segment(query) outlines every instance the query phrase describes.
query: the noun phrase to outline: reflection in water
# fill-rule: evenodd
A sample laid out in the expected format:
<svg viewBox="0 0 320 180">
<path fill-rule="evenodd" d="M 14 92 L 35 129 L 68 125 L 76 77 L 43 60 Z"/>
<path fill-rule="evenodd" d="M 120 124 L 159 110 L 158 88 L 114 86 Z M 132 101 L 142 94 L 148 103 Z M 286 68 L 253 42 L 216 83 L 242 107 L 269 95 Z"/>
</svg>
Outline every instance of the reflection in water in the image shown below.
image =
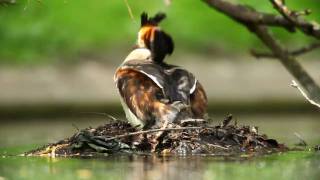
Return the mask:
<svg viewBox="0 0 320 180">
<path fill-rule="evenodd" d="M 8 157 L 0 159 L 0 174 L 9 179 L 23 178 L 26 179 L 43 179 L 56 177 L 60 177 L 62 179 L 93 179 L 91 178 L 140 180 L 155 179 L 203 179 L 204 172 L 207 168 L 207 163 L 203 160 L 205 159 L 198 156 L 190 157 L 163 157 L 147 155 L 140 156 L 140 155 L 127 156 L 121 155 L 123 156 L 112 156 L 99 159 L 60 158 L 28 157 Z"/>
<path fill-rule="evenodd" d="M 172 179 L 176 180 L 181 179 L 185 180 L 192 179 L 274 179 L 317 179 L 320 175 L 320 154 L 312 152 L 292 152 L 281 154 L 270 155 L 258 158 L 246 159 L 230 160 L 220 157 L 189 156 L 185 157 L 166 157 L 134 155 L 135 156 L 108 156 L 104 158 L 96 159 L 62 158 L 51 158 L 31 157 L 12 157 L 0 158 L 0 177 L 7 179 L 102 179 L 124 179 L 129 180 L 168 179 Z"/>
<path fill-rule="evenodd" d="M 206 169 L 206 165 L 201 158 L 195 157 L 180 157 L 176 158 L 164 157 L 149 156 L 145 156 L 141 161 L 139 157 L 134 157 L 132 162 L 129 167 L 131 167 L 129 171 L 126 179 L 138 180 L 145 179 L 183 179 L 185 180 L 203 179 L 204 170 Z"/>
</svg>

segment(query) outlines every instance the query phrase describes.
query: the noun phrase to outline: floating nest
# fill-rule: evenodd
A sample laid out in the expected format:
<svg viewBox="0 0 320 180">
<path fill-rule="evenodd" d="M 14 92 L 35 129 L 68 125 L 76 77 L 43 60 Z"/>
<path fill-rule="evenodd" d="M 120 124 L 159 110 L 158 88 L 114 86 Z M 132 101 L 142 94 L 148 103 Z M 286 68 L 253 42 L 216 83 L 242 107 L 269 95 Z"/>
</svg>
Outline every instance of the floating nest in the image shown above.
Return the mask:
<svg viewBox="0 0 320 180">
<path fill-rule="evenodd" d="M 55 143 L 49 144 L 37 149 L 24 153 L 27 156 L 48 156 L 52 157 L 61 156 L 105 156 L 111 154 L 125 153 L 132 154 L 150 154 L 154 153 L 164 155 L 195 155 L 197 154 L 229 156 L 234 155 L 244 155 L 253 156 L 267 154 L 277 152 L 287 151 L 288 149 L 285 145 L 278 143 L 275 139 L 270 139 L 265 135 L 259 135 L 257 127 L 251 126 L 238 126 L 236 121 L 232 122 L 232 116 L 228 116 L 218 126 L 211 126 L 202 120 L 188 120 L 174 127 L 163 129 L 138 130 L 127 122 L 120 121 L 116 121 L 99 126 L 96 128 L 87 128 L 79 131 L 70 137 Z M 152 148 L 153 142 L 146 136 L 157 132 L 163 132 L 162 137 L 157 140 L 157 146 Z M 139 143 L 136 142 L 139 138 Z"/>
</svg>

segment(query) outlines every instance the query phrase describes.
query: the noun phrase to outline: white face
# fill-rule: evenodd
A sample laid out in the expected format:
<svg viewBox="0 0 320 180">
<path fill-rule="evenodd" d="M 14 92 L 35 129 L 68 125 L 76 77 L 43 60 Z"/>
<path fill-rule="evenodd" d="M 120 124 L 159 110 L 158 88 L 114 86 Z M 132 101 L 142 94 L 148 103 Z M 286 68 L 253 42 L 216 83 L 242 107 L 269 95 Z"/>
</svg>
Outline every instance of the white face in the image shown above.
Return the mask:
<svg viewBox="0 0 320 180">
<path fill-rule="evenodd" d="M 136 49 L 131 52 L 130 53 L 126 58 L 124 62 L 126 62 L 132 60 L 147 60 L 151 58 L 151 53 L 149 49 L 143 48 L 139 48 L 141 49 Z"/>
</svg>

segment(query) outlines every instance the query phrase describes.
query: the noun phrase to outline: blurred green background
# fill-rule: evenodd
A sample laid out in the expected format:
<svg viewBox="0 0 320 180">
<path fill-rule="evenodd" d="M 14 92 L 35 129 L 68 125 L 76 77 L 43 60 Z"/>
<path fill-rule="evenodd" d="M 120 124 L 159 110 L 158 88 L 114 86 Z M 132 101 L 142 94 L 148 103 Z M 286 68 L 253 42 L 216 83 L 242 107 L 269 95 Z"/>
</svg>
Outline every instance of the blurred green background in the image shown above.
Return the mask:
<svg viewBox="0 0 320 180">
<path fill-rule="evenodd" d="M 263 44 L 244 27 L 224 15 L 209 7 L 204 1 L 184 0 L 174 0 L 168 7 L 163 0 L 90 0 L 16 0 L 15 5 L 0 5 L 0 117 L 24 117 L 28 114 L 40 114 L 49 110 L 53 115 L 68 114 L 72 111 L 89 110 L 106 111 L 121 110 L 117 92 L 112 78 L 114 71 L 135 45 L 140 23 L 140 14 L 145 11 L 152 15 L 160 11 L 167 13 L 167 19 L 161 23 L 161 27 L 173 37 L 175 44 L 175 52 L 165 60 L 169 63 L 177 64 L 191 71 L 203 83 L 208 95 L 210 108 L 213 112 L 228 113 L 234 110 L 238 112 L 255 112 L 268 110 L 272 112 L 287 111 L 293 112 L 313 111 L 297 91 L 289 86 L 292 76 L 275 60 L 263 60 L 259 61 L 250 56 L 249 52 L 251 48 L 267 51 Z M 281 28 L 273 27 L 272 32 L 286 46 L 290 49 L 302 47 L 316 40 L 299 32 L 292 34 Z M 288 0 L 287 5 L 294 10 L 311 9 L 313 13 L 305 18 L 320 22 L 320 7 L 317 0 Z M 316 81 L 320 82 L 318 57 L 320 51 L 315 51 L 305 56 L 298 57 L 301 63 Z M 245 0 L 235 0 L 231 2 L 249 5 L 260 11 L 277 14 L 269 1 Z M 130 15 L 128 6 L 132 9 L 133 19 Z"/>
<path fill-rule="evenodd" d="M 72 60 L 76 60 L 80 57 L 91 57 L 108 55 L 127 51 L 133 46 L 139 26 L 139 16 L 141 12 L 145 11 L 151 14 L 161 11 L 167 13 L 168 17 L 162 24 L 163 28 L 172 35 L 175 41 L 177 53 L 184 53 L 185 51 L 197 53 L 207 53 L 219 55 L 234 53 L 246 53 L 250 47 L 262 47 L 258 40 L 243 27 L 221 14 L 211 9 L 204 2 L 191 0 L 174 0 L 170 6 L 166 6 L 162 0 L 153 1 L 149 0 L 128 0 L 134 16 L 134 20 L 130 18 L 126 4 L 124 0 L 90 0 L 17 0 L 17 4 L 10 6 L 0 6 L 0 63 L 11 64 L 39 64 Z M 294 9 L 300 10 L 311 8 L 313 12 L 308 19 L 320 21 L 320 8 L 318 0 L 288 0 L 286 4 Z M 275 28 L 276 35 L 294 48 L 313 40 L 298 33 L 296 36 Z M 259 10 L 267 12 L 275 12 L 268 1 L 246 0 L 233 1 L 251 5 Z"/>
<path fill-rule="evenodd" d="M 139 177 L 162 177 L 176 179 L 189 177 L 195 179 L 245 179 L 257 177 L 264 179 L 279 177 L 283 179 L 316 179 L 319 175 L 319 156 L 310 152 L 289 153 L 281 156 L 277 154 L 260 159 L 237 162 L 220 160 L 216 161 L 208 157 L 192 159 L 184 157 L 177 160 L 135 159 L 128 160 L 121 158 L 99 160 L 77 159 L 43 159 L 11 156 L 7 155 L 22 153 L 36 147 L 69 137 L 79 129 L 104 124 L 108 119 L 105 113 L 124 120 L 124 115 L 113 79 L 113 74 L 118 66 L 132 49 L 139 29 L 139 16 L 144 10 L 152 15 L 159 11 L 165 12 L 168 17 L 161 25 L 174 39 L 176 49 L 172 56 L 167 59 L 169 63 L 177 64 L 194 73 L 206 90 L 209 101 L 209 114 L 214 124 L 218 124 L 227 114 L 232 113 L 239 125 L 253 125 L 259 127 L 259 133 L 266 133 L 270 138 L 274 138 L 291 147 L 299 140 L 293 135 L 298 132 L 310 147 L 320 143 L 319 131 L 320 127 L 319 110 L 305 101 L 299 92 L 289 85 L 293 78 L 277 60 L 257 60 L 248 54 L 250 48 L 266 50 L 259 40 L 244 27 L 209 7 L 200 0 L 172 0 L 171 6 L 166 6 L 162 0 L 127 0 L 134 16 L 134 21 L 129 15 L 125 0 L 16 0 L 17 4 L 0 6 L 0 180 L 9 179 L 35 179 L 39 178 L 56 179 L 102 178 L 106 179 L 115 177 L 119 179 Z M 280 28 L 272 28 L 273 33 L 290 49 L 301 47 L 315 40 L 300 33 L 291 34 Z M 320 22 L 320 0 L 285 0 L 290 8 L 300 10 L 310 8 L 313 12 L 307 19 Z M 302 57 L 298 59 L 319 85 L 320 83 L 319 50 Z M 255 0 L 229 0 L 233 2 L 248 4 L 261 11 L 276 13 L 269 1 Z"/>
</svg>

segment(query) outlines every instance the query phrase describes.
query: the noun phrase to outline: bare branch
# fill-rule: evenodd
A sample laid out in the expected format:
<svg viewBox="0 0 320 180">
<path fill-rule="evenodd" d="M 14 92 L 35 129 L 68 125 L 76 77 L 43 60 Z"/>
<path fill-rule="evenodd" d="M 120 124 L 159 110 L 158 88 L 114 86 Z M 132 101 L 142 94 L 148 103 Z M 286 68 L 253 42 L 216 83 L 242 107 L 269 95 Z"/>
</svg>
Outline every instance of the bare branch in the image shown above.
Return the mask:
<svg viewBox="0 0 320 180">
<path fill-rule="evenodd" d="M 250 53 L 251 55 L 258 59 L 263 58 L 277 58 L 275 55 L 270 52 L 260 52 L 256 50 L 252 49 L 251 48 Z"/>
<path fill-rule="evenodd" d="M 304 92 L 302 88 L 300 88 L 298 84 L 293 80 L 292 79 L 292 83 L 291 86 L 298 89 L 304 98 L 313 105 L 314 105 L 320 108 L 320 104 L 315 102 L 314 100 L 310 99 L 306 93 Z"/>
<path fill-rule="evenodd" d="M 308 92 L 313 99 L 320 102 L 320 88 L 304 69 L 296 60 L 293 56 L 292 56 L 280 45 L 278 41 L 274 39 L 272 35 L 269 33 L 267 28 L 263 26 L 251 26 L 251 29 L 259 38 L 272 52 L 280 61 L 285 67 L 300 83 Z"/>
<path fill-rule="evenodd" d="M 234 4 L 224 0 L 203 0 L 210 6 L 239 22 L 247 24 L 265 25 L 272 26 L 278 26 L 283 27 L 292 32 L 294 32 L 295 28 L 298 28 L 307 35 L 312 36 L 320 40 L 320 25 L 315 22 L 308 22 L 299 16 L 297 12 L 291 11 L 285 6 L 283 5 L 281 0 L 270 0 L 273 4 L 276 3 L 275 5 L 277 9 L 282 15 L 282 17 L 267 13 L 258 12 L 252 8 L 242 5 Z M 304 14 L 310 13 L 310 10 L 305 10 Z"/>
<path fill-rule="evenodd" d="M 320 43 L 314 43 L 312 44 L 311 44 L 307 46 L 301 48 L 293 51 L 289 53 L 292 55 L 295 56 L 303 55 L 301 54 L 307 53 L 311 51 L 320 47 Z"/>
<path fill-rule="evenodd" d="M 308 35 L 313 36 L 318 39 L 320 39 L 320 26 L 318 23 L 312 22 L 308 22 L 304 19 L 299 16 L 297 16 L 295 12 L 290 10 L 284 3 L 282 0 L 270 0 L 270 1 L 278 12 L 286 19 L 291 22 L 294 26 L 298 28 L 303 32 Z"/>
<path fill-rule="evenodd" d="M 228 2 L 224 0 L 204 0 L 208 5 L 212 7 L 230 17 L 235 20 L 244 24 L 257 24 L 261 25 L 278 26 L 284 27 L 288 30 L 290 31 L 294 31 L 294 27 L 291 22 L 281 16 L 277 16 L 269 13 L 264 13 L 258 12 L 252 8 L 250 8 L 247 6 L 235 4 Z"/>
<path fill-rule="evenodd" d="M 314 43 L 312 44 L 311 44 L 307 46 L 294 50 L 290 52 L 289 53 L 288 51 L 289 55 L 293 56 L 297 56 L 305 54 L 312 51 L 313 50 L 318 49 L 316 48 L 320 48 L 320 43 Z M 257 58 L 277 58 L 274 54 L 267 52 L 259 52 L 255 50 L 252 50 L 250 51 L 253 56 Z"/>
<path fill-rule="evenodd" d="M 256 20 L 266 19 L 260 17 L 265 17 L 265 13 L 260 13 L 246 6 L 233 4 L 224 0 L 204 0 L 208 5 L 217 10 L 221 12 L 247 27 L 254 34 L 271 50 L 272 54 L 279 59 L 279 60 L 291 74 L 295 77 L 308 93 L 312 99 L 316 102 L 320 102 L 320 88 L 315 82 L 312 78 L 289 52 L 270 34 L 266 25 L 272 25 L 264 22 L 260 23 Z M 320 39 L 320 28 L 314 23 L 310 23 L 302 19 L 292 15 L 292 11 L 289 10 L 281 5 L 281 9 L 279 9 L 283 17 L 282 17 L 277 25 L 287 29 L 289 26 L 292 30 L 296 27 L 306 34 L 314 37 Z M 271 0 L 269 1 L 280 3 L 282 5 L 283 1 L 277 0 Z M 299 54 L 302 52 L 301 51 L 295 52 Z M 277 16 L 271 15 L 272 18 Z"/>
</svg>

